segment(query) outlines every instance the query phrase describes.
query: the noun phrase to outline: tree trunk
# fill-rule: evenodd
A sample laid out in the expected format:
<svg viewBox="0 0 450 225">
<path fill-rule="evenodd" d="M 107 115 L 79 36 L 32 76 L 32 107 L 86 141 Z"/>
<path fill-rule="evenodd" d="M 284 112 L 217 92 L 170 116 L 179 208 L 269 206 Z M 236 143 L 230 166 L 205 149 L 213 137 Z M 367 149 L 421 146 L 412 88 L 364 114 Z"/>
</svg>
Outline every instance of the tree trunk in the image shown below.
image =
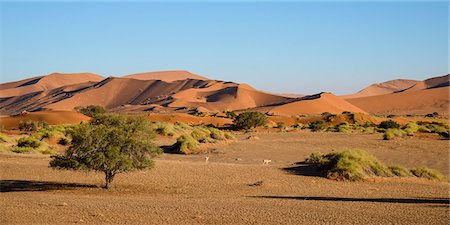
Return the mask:
<svg viewBox="0 0 450 225">
<path fill-rule="evenodd" d="M 113 179 L 115 174 L 113 172 L 109 171 L 105 171 L 105 184 L 104 188 L 107 189 L 109 189 L 111 187 L 111 183 Z"/>
</svg>

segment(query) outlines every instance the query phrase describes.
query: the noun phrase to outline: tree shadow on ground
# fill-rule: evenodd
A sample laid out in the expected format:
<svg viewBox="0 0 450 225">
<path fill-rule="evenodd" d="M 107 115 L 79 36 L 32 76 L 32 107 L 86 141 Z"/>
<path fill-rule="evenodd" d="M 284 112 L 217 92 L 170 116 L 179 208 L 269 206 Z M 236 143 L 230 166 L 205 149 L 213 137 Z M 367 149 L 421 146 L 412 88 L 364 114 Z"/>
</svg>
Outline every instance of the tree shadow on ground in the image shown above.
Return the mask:
<svg viewBox="0 0 450 225">
<path fill-rule="evenodd" d="M 291 167 L 283 168 L 283 170 L 295 175 L 307 176 L 322 177 L 326 178 L 328 173 L 324 170 L 322 170 L 319 164 L 311 164 L 304 162 L 298 162 L 294 164 L 296 166 Z"/>
<path fill-rule="evenodd" d="M 98 186 L 94 185 L 83 184 L 73 183 L 63 183 L 44 181 L 22 180 L 0 180 L 0 193 L 9 192 L 14 192 L 35 191 L 39 191 L 60 190 L 64 190 L 80 188 L 98 188 Z"/>
<path fill-rule="evenodd" d="M 305 196 L 248 196 L 253 198 L 276 199 L 296 200 L 311 201 L 327 201 L 350 202 L 367 202 L 390 203 L 397 203 L 418 204 L 441 204 L 450 205 L 450 198 L 429 198 L 431 199 L 425 198 L 354 198 L 332 197 L 327 197 Z"/>
<path fill-rule="evenodd" d="M 175 149 L 173 146 L 174 145 L 164 145 L 159 147 L 163 150 L 164 153 L 169 154 L 179 154 Z"/>
</svg>

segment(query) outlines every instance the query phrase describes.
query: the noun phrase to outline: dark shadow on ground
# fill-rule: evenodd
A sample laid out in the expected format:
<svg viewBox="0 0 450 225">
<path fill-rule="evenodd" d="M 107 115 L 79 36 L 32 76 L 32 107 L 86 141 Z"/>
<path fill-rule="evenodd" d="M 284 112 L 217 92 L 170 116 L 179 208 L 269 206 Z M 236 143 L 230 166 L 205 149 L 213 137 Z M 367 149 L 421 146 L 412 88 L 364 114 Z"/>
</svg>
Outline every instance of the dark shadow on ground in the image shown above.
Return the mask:
<svg viewBox="0 0 450 225">
<path fill-rule="evenodd" d="M 397 203 L 418 204 L 441 204 L 450 205 L 450 198 L 433 198 L 429 199 L 423 198 L 353 198 L 331 197 L 327 197 L 305 196 L 248 196 L 253 198 L 276 199 L 296 200 L 313 201 L 327 201 L 350 202 L 368 202 L 391 203 Z"/>
<path fill-rule="evenodd" d="M 161 150 L 162 149 L 164 153 L 169 154 L 179 154 L 178 151 L 177 153 L 173 147 L 173 145 L 166 145 L 164 146 L 160 146 Z"/>
<path fill-rule="evenodd" d="M 0 193 L 7 192 L 14 192 L 35 191 L 39 191 L 60 190 L 64 190 L 80 188 L 98 188 L 98 186 L 94 185 L 83 184 L 73 183 L 61 183 L 44 181 L 22 180 L 0 180 Z"/>
<path fill-rule="evenodd" d="M 321 170 L 320 165 L 318 164 L 311 164 L 303 162 L 298 162 L 292 167 L 283 168 L 283 170 L 288 172 L 289 173 L 297 175 L 306 176 L 324 177 L 325 178 L 327 177 L 327 173 L 325 170 Z"/>
</svg>

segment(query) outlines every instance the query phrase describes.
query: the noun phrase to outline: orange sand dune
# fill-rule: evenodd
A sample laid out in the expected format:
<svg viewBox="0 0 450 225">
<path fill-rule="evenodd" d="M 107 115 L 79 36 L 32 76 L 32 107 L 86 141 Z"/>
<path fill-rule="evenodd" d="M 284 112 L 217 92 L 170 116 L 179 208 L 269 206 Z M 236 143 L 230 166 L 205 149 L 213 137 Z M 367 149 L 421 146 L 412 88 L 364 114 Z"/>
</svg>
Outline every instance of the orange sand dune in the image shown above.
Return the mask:
<svg viewBox="0 0 450 225">
<path fill-rule="evenodd" d="M 315 95 L 300 98 L 299 100 L 289 103 L 278 106 L 276 106 L 269 110 L 269 113 L 276 115 L 287 115 L 310 114 L 320 114 L 324 112 L 336 113 L 340 113 L 345 111 L 366 113 L 363 110 L 353 105 L 341 98 L 330 93 L 323 93 Z"/>
<path fill-rule="evenodd" d="M 393 93 L 399 91 L 409 88 L 420 82 L 420 81 L 415 80 L 397 79 L 381 83 L 373 84 L 365 88 L 354 94 L 347 95 L 341 96 L 346 99 L 373 96 Z"/>
<path fill-rule="evenodd" d="M 80 113 L 71 111 L 42 111 L 40 112 L 33 112 L 25 114 L 18 115 L 16 116 L 0 117 L 0 123 L 7 129 L 11 129 L 18 128 L 18 124 L 22 121 L 44 121 L 51 125 L 62 124 L 77 124 L 83 121 L 87 121 L 91 118 Z"/>
<path fill-rule="evenodd" d="M 123 78 L 130 78 L 142 80 L 160 80 L 168 82 L 172 82 L 178 80 L 192 79 L 199 80 L 208 80 L 207 78 L 191 73 L 187 71 L 181 70 L 176 70 L 174 71 L 166 71 L 152 72 L 140 73 L 123 76 Z"/>
<path fill-rule="evenodd" d="M 96 74 L 88 73 L 79 73 L 69 74 L 53 73 L 48 75 L 26 79 L 21 81 L 16 82 L 12 82 L 0 85 L 0 98 L 3 98 L 17 96 L 33 93 L 34 92 L 50 90 L 60 87 L 75 84 L 83 83 L 93 81 L 97 82 L 102 80 L 104 78 Z"/>
<path fill-rule="evenodd" d="M 449 79 L 450 75 L 448 74 L 443 76 L 437 77 L 435 77 L 419 82 L 413 86 L 409 88 L 404 90 L 406 92 L 410 92 L 425 89 L 442 87 L 449 86 Z"/>
<path fill-rule="evenodd" d="M 450 88 L 448 87 L 444 87 L 412 91 L 407 91 L 384 95 L 352 99 L 348 99 L 348 102 L 370 113 L 389 114 L 425 114 L 435 112 L 443 114 L 449 114 L 449 105 L 450 99 L 449 94 Z"/>
</svg>

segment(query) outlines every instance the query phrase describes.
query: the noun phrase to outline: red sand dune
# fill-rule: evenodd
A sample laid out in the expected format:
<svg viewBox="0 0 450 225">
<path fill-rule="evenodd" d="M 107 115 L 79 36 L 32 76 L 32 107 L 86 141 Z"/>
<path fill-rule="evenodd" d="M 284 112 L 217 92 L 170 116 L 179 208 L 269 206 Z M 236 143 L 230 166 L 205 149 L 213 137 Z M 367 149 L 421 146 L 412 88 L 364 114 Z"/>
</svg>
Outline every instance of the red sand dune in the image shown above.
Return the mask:
<svg viewBox="0 0 450 225">
<path fill-rule="evenodd" d="M 196 124 L 212 124 L 218 126 L 222 126 L 226 124 L 232 124 L 232 120 L 228 118 L 208 117 L 197 117 L 192 115 L 181 113 L 172 113 L 170 114 L 149 114 L 148 117 L 150 120 L 157 121 L 169 122 L 171 123 L 180 122 L 193 125 Z"/>
<path fill-rule="evenodd" d="M 351 104 L 345 100 L 341 98 L 330 93 L 322 93 L 320 94 L 314 95 L 301 98 L 299 100 L 289 103 L 273 107 L 273 108 L 269 110 L 269 113 L 276 115 L 287 115 L 310 114 L 320 114 L 324 112 L 337 113 L 341 113 L 345 111 L 365 113 L 363 110 Z"/>
<path fill-rule="evenodd" d="M 49 125 L 62 124 L 77 124 L 83 121 L 87 121 L 91 118 L 80 113 L 71 111 L 44 111 L 40 112 L 33 112 L 25 114 L 18 115 L 16 116 L 0 117 L 0 123 L 6 128 L 4 129 L 9 129 L 18 128 L 18 124 L 22 121 L 46 121 Z"/>
<path fill-rule="evenodd" d="M 174 71 L 166 71 L 152 72 L 140 73 L 123 76 L 123 78 L 130 78 L 142 80 L 160 80 L 168 82 L 172 82 L 178 80 L 192 79 L 199 80 L 207 80 L 207 78 L 191 73 L 187 71 L 181 70 L 176 70 Z"/>
<path fill-rule="evenodd" d="M 449 79 L 450 75 L 448 73 L 447 75 L 436 77 L 431 78 L 417 83 L 411 87 L 404 90 L 406 92 L 410 92 L 425 89 L 435 88 L 449 86 Z"/>
<path fill-rule="evenodd" d="M 48 75 L 44 76 L 35 77 L 15 82 L 6 83 L 0 85 L 0 98 L 10 97 L 15 96 L 19 96 L 32 93 L 34 92 L 50 90 L 64 86 L 82 83 L 93 81 L 96 82 L 100 81 L 104 78 L 96 74 L 88 73 L 79 73 L 69 74 L 53 73 Z"/>
<path fill-rule="evenodd" d="M 360 108 L 370 113 L 389 114 L 425 114 L 435 112 L 443 114 L 449 114 L 449 105 L 450 99 L 449 94 L 450 88 L 448 87 L 444 87 L 412 91 L 407 91 L 384 95 L 368 97 L 349 99 L 347 101 Z"/>
<path fill-rule="evenodd" d="M 399 91 L 409 88 L 420 82 L 420 81 L 415 80 L 397 79 L 381 83 L 373 84 L 365 88 L 354 94 L 347 95 L 341 96 L 346 99 L 373 96 L 393 93 Z"/>
</svg>

